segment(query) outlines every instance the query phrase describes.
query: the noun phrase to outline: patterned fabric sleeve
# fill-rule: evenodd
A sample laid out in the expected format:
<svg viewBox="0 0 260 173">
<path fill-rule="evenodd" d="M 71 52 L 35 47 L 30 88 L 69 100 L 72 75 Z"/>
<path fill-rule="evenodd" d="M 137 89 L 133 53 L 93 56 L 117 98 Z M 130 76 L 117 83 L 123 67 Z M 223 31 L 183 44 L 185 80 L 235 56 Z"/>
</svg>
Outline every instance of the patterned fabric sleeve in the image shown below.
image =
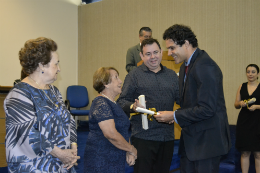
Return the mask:
<svg viewBox="0 0 260 173">
<path fill-rule="evenodd" d="M 93 118 L 98 122 L 99 122 L 110 119 L 114 119 L 114 118 L 111 108 L 108 104 L 104 99 L 105 98 L 100 97 L 99 100 L 98 98 L 94 104 L 93 112 L 92 117 L 93 115 L 92 119 Z"/>
<path fill-rule="evenodd" d="M 77 138 L 76 125 L 75 121 L 72 115 L 70 113 L 70 142 L 73 143 L 73 142 L 77 143 Z M 66 107 L 64 102 L 63 101 L 62 96 L 58 89 L 54 86 L 53 86 L 55 90 L 55 93 L 58 93 L 58 96 L 61 103 L 62 101 L 62 105 L 65 107 Z M 67 110 L 66 110 L 66 111 L 70 112 Z"/>
<path fill-rule="evenodd" d="M 54 144 L 45 138 L 40 131 L 38 121 L 37 123 L 37 118 L 33 103 L 30 99 L 30 94 L 24 91 L 17 88 L 14 88 L 8 95 L 5 100 L 4 105 L 6 116 L 6 146 L 7 154 L 11 154 L 7 158 L 12 159 L 16 154 L 15 150 L 20 152 L 23 151 L 26 153 L 32 150 L 34 151 L 35 155 L 31 154 L 29 158 L 34 158 L 37 154 L 37 156 L 41 156 L 46 155 L 50 153 L 54 147 Z M 24 151 L 25 147 L 28 151 Z"/>
<path fill-rule="evenodd" d="M 77 144 L 77 139 L 76 126 L 75 121 L 72 116 L 71 114 L 70 120 L 71 124 L 70 122 L 70 141 L 71 143 L 76 142 Z"/>
</svg>

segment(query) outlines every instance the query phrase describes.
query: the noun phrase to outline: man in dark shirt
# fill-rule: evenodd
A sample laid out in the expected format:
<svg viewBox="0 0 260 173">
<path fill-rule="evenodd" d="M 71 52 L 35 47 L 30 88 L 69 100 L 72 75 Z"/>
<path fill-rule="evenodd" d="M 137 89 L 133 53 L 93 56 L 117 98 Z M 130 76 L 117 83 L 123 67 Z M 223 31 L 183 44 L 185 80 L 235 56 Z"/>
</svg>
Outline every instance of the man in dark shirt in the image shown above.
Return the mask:
<svg viewBox="0 0 260 173">
<path fill-rule="evenodd" d="M 157 111 L 169 110 L 173 111 L 174 102 L 179 103 L 179 97 L 178 78 L 175 72 L 161 65 L 162 55 L 162 51 L 160 45 L 157 40 L 150 38 L 152 39 L 146 39 L 142 42 L 140 55 L 144 63 L 133 70 L 126 76 L 120 97 L 117 101 L 127 114 L 132 111 L 135 111 L 136 107 L 140 104 L 136 99 L 141 95 L 145 95 L 146 104 L 146 108 L 156 108 Z M 153 121 L 148 121 L 148 129 L 144 130 L 142 127 L 142 122 L 141 115 L 136 115 L 131 118 L 131 122 L 132 138 L 131 136 L 132 143 L 136 148 L 138 152 L 138 157 L 134 166 L 134 173 L 169 173 L 169 171 L 173 154 L 174 138 L 174 124 L 158 123 L 154 118 Z"/>
<path fill-rule="evenodd" d="M 148 39 L 152 37 L 152 30 L 148 27 L 142 27 L 139 31 L 139 38 L 140 42 L 136 45 L 128 49 L 126 57 L 126 70 L 128 73 L 132 70 L 137 67 L 137 65 L 141 60 L 140 54 L 141 48 L 141 44 L 144 39 Z"/>
</svg>

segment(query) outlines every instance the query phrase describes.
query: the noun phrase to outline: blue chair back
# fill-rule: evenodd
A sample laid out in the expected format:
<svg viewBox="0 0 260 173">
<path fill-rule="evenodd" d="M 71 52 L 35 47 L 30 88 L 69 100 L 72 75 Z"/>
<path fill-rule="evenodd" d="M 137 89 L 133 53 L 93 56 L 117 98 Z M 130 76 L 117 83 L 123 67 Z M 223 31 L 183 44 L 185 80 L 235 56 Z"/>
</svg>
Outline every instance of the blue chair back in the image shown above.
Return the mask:
<svg viewBox="0 0 260 173">
<path fill-rule="evenodd" d="M 67 100 L 69 100 L 70 104 L 71 107 L 75 108 L 79 108 L 86 107 L 89 103 L 88 92 L 86 87 L 84 86 L 76 85 L 72 85 L 74 86 L 69 86 L 67 89 Z"/>
</svg>

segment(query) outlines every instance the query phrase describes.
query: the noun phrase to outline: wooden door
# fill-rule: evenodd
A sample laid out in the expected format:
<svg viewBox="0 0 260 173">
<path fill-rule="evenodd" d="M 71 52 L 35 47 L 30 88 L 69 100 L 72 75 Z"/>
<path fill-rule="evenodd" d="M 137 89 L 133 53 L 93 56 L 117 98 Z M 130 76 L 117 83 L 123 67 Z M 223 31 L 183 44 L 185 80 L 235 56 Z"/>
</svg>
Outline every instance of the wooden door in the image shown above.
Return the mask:
<svg viewBox="0 0 260 173">
<path fill-rule="evenodd" d="M 6 87 L 0 86 L 0 167 L 6 167 L 7 165 L 6 160 L 5 143 L 6 128 L 5 127 L 5 114 L 4 109 L 3 107 L 5 98 L 7 95 L 9 91 L 12 87 Z"/>
</svg>

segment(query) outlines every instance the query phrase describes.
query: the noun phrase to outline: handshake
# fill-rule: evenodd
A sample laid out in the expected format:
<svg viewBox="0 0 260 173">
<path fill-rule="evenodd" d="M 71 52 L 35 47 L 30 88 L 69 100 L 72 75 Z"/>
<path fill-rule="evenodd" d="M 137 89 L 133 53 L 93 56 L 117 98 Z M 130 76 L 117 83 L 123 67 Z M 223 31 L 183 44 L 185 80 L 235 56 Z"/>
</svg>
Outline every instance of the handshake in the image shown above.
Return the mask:
<svg viewBox="0 0 260 173">
<path fill-rule="evenodd" d="M 171 124 L 174 123 L 173 112 L 171 111 L 163 111 L 157 112 L 152 110 L 148 110 L 143 108 L 137 107 L 136 110 L 137 112 L 144 113 L 148 114 L 153 115 L 154 118 L 159 122 L 163 122 Z"/>
</svg>

